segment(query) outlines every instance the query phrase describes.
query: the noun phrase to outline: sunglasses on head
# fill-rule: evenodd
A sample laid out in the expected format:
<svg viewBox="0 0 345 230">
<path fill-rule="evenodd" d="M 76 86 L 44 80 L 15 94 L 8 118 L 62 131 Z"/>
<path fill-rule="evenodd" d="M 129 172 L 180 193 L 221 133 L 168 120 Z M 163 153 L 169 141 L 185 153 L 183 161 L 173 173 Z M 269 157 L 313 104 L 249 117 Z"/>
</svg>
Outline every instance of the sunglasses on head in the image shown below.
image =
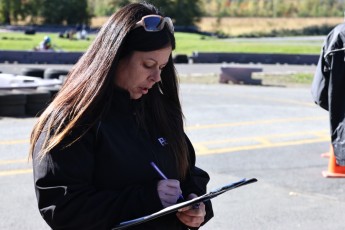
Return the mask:
<svg viewBox="0 0 345 230">
<path fill-rule="evenodd" d="M 159 15 L 149 15 L 142 17 L 142 19 L 136 23 L 135 27 L 133 28 L 137 28 L 141 26 L 144 27 L 145 31 L 150 32 L 155 32 L 160 31 L 164 28 L 165 24 L 168 26 L 170 32 L 173 33 L 174 33 L 174 27 L 171 18 L 167 17 L 163 17 Z"/>
</svg>

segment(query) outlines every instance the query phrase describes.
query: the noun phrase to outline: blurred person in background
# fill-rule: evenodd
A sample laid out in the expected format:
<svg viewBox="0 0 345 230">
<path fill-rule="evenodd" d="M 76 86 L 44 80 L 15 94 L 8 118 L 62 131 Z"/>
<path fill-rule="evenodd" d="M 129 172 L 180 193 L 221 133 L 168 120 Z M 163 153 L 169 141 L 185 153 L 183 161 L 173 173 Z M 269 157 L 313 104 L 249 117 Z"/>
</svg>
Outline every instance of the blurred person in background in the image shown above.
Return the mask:
<svg viewBox="0 0 345 230">
<path fill-rule="evenodd" d="M 45 36 L 44 38 L 37 47 L 34 48 L 35 51 L 54 51 L 52 44 L 51 38 L 49 36 Z"/>
</svg>

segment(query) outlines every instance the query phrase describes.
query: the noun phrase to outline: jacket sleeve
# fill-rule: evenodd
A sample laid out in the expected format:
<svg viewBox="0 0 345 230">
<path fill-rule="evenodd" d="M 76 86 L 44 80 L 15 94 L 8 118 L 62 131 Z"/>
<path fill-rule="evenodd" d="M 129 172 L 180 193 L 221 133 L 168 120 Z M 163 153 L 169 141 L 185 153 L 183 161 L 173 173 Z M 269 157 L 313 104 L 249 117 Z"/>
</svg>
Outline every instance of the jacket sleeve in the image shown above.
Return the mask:
<svg viewBox="0 0 345 230">
<path fill-rule="evenodd" d="M 188 145 L 190 156 L 190 172 L 185 184 L 181 185 L 184 186 L 182 189 L 184 192 L 184 196 L 188 196 L 190 193 L 194 193 L 198 195 L 199 196 L 205 194 L 207 191 L 207 185 L 210 179 L 208 173 L 201 169 L 195 166 L 195 152 L 193 147 L 188 137 L 186 135 L 186 140 Z M 210 200 L 205 202 L 204 201 L 206 212 L 205 220 L 202 224 L 203 226 L 207 222 L 214 216 L 211 202 Z M 199 229 L 197 228 L 189 228 L 192 229 Z"/>
<path fill-rule="evenodd" d="M 330 66 L 328 62 L 326 60 L 324 56 L 325 55 L 326 43 L 325 43 L 322 50 L 316 69 L 313 80 L 312 85 L 311 91 L 314 102 L 321 107 L 326 110 L 329 110 L 328 92 L 330 77 Z"/>
<path fill-rule="evenodd" d="M 81 133 L 76 132 L 42 158 L 38 157 L 38 153 L 42 145 L 44 138 L 44 132 L 40 137 L 35 146 L 33 157 L 34 180 L 37 199 L 40 213 L 45 220 L 52 229 L 98 229 L 109 229 L 119 222 L 152 213 L 160 210 L 162 206 L 158 197 L 155 184 L 150 184 L 140 185 L 133 187 L 128 187 L 120 191 L 98 189 L 93 184 L 93 173 L 95 165 L 94 151 L 93 151 L 95 139 L 94 132 L 87 132 L 79 139 L 68 147 L 64 146 Z"/>
</svg>

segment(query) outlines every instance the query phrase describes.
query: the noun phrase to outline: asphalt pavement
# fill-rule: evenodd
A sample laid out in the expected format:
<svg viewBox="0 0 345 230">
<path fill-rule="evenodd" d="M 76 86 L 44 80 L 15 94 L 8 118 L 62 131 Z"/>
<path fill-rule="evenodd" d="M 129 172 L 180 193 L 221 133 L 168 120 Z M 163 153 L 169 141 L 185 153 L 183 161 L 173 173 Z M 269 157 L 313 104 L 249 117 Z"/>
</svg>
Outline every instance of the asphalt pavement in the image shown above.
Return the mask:
<svg viewBox="0 0 345 230">
<path fill-rule="evenodd" d="M 258 182 L 230 191 L 214 199 L 213 204 L 215 217 L 201 229 L 210 230 L 250 230 L 254 229 L 271 230 L 289 230 L 293 229 L 308 230 L 343 230 L 345 226 L 343 218 L 345 211 L 345 179 L 322 178 L 321 172 L 327 169 L 328 159 L 319 156 L 328 151 L 330 141 L 328 113 L 313 103 L 310 93 L 310 87 L 279 87 L 215 84 L 200 84 L 182 84 L 180 89 L 182 105 L 185 116 L 186 131 L 196 150 L 198 166 L 209 172 L 211 178 L 208 190 L 245 178 L 257 178 Z M 22 118 L 0 117 L 0 229 L 9 230 L 15 229 L 42 230 L 49 229 L 38 213 L 33 184 L 31 164 L 27 159 L 30 132 L 37 118 Z M 222 64 L 204 66 L 194 65 L 177 65 L 177 69 L 181 74 L 217 73 Z M 275 65 L 264 67 L 266 71 L 314 71 L 315 67 L 305 66 L 296 66 Z M 13 73 L 20 70 L 21 65 L 12 66 Z M 0 70 L 6 69 L 8 64 L 1 64 Z M 190 70 L 195 67 L 198 71 Z"/>
</svg>

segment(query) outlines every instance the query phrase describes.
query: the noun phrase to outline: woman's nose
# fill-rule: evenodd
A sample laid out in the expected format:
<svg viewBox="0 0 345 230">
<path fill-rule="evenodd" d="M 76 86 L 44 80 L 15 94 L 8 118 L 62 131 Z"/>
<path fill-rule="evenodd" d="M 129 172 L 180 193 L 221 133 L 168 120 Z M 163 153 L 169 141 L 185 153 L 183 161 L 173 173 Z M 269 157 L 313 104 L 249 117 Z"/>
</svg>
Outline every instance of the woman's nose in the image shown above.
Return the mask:
<svg viewBox="0 0 345 230">
<path fill-rule="evenodd" d="M 161 81 L 161 71 L 162 70 L 159 69 L 155 70 L 155 71 L 151 73 L 150 80 L 154 81 L 155 83 Z"/>
</svg>

